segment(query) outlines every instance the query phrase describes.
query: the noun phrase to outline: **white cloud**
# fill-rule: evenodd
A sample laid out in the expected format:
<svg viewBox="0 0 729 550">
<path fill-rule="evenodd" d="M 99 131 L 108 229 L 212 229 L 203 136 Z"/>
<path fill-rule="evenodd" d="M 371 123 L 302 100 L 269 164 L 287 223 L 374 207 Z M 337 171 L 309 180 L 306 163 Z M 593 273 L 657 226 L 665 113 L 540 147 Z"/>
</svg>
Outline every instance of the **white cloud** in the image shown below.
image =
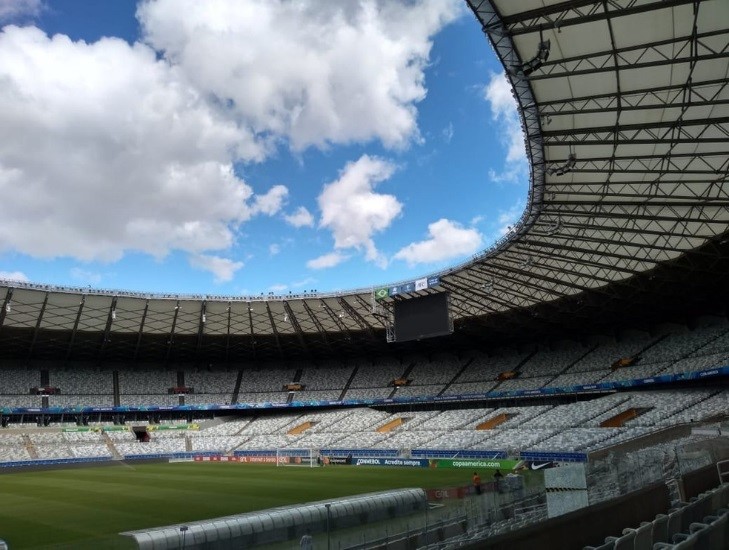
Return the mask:
<svg viewBox="0 0 729 550">
<path fill-rule="evenodd" d="M 236 272 L 244 266 L 243 262 L 238 262 L 225 258 L 213 255 L 198 254 L 189 256 L 189 262 L 192 267 L 213 273 L 215 282 L 217 283 L 228 282 L 232 280 Z"/>
<path fill-rule="evenodd" d="M 309 212 L 307 208 L 303 206 L 299 206 L 292 214 L 283 216 L 286 222 L 293 226 L 298 228 L 303 227 L 313 227 L 314 223 L 314 219 L 313 215 Z"/>
<path fill-rule="evenodd" d="M 302 280 L 293 282 L 291 286 L 295 288 L 299 288 L 305 286 L 307 286 L 316 282 L 318 281 L 314 278 L 312 277 L 308 277 Z"/>
<path fill-rule="evenodd" d="M 478 231 L 472 228 L 464 228 L 458 223 L 445 219 L 441 219 L 428 225 L 428 238 L 422 241 L 409 244 L 396 253 L 394 258 L 406 261 L 411 266 L 422 263 L 432 263 L 452 259 L 476 252 L 482 244 L 482 236 Z"/>
<path fill-rule="evenodd" d="M 283 205 L 288 195 L 288 189 L 282 185 L 275 185 L 265 194 L 256 196 L 254 200 L 252 209 L 254 213 L 260 213 L 271 216 L 279 212 Z"/>
<path fill-rule="evenodd" d="M 102 278 L 100 273 L 91 271 L 76 267 L 75 267 L 70 270 L 70 274 L 72 278 L 83 283 L 97 285 L 101 282 Z"/>
<path fill-rule="evenodd" d="M 145 40 L 183 71 L 198 89 L 219 99 L 256 135 L 286 138 L 294 150 L 337 143 L 364 142 L 378 138 L 386 147 L 402 147 L 418 137 L 415 104 L 425 98 L 424 70 L 428 63 L 433 35 L 465 11 L 457 0 L 414 0 L 399 2 L 388 0 L 364 0 L 360 2 L 343 2 L 339 0 L 291 1 L 280 0 L 148 0 L 141 3 L 137 13 Z"/>
<path fill-rule="evenodd" d="M 522 200 L 519 200 L 511 206 L 508 210 L 501 210 L 497 219 L 498 227 L 496 233 L 496 238 L 506 235 L 514 226 L 521 216 L 524 210 L 524 204 Z"/>
<path fill-rule="evenodd" d="M 274 256 L 280 253 L 281 249 L 281 248 L 280 244 L 276 243 L 272 243 L 274 244 L 269 245 L 269 254 L 270 256 Z"/>
<path fill-rule="evenodd" d="M 20 271 L 0 271 L 0 280 L 4 281 L 25 282 L 29 282 L 29 279 L 26 274 Z"/>
<path fill-rule="evenodd" d="M 375 233 L 384 231 L 401 212 L 402 205 L 395 196 L 375 193 L 374 188 L 377 184 L 391 177 L 396 168 L 393 164 L 378 158 L 364 155 L 355 162 L 348 163 L 340 173 L 338 180 L 325 185 L 317 200 L 322 213 L 320 227 L 330 229 L 334 238 L 335 249 L 364 249 L 366 259 L 382 266 L 386 265 L 386 260 L 376 247 L 373 238 Z"/>
<path fill-rule="evenodd" d="M 280 293 L 284 291 L 288 288 L 288 285 L 284 284 L 274 284 L 269 287 L 269 290 L 276 293 Z"/>
<path fill-rule="evenodd" d="M 7 26 L 0 33 L 0 125 L 13 139 L 0 139 L 0 191 L 5 197 L 0 204 L 0 250 L 15 250 L 39 258 L 66 256 L 86 260 L 114 261 L 132 249 L 162 257 L 173 248 L 194 254 L 225 249 L 233 244 L 237 227 L 255 214 L 277 212 L 287 192 L 281 185 L 260 196 L 233 172 L 233 162 L 261 160 L 266 153 L 249 133 L 227 119 L 187 82 L 181 72 L 158 59 L 154 51 L 141 44 L 130 45 L 120 39 L 104 39 L 92 44 L 74 42 L 61 34 L 50 38 L 38 29 Z"/>
<path fill-rule="evenodd" d="M 308 268 L 318 270 L 333 267 L 341 263 L 349 258 L 349 256 L 335 251 L 318 257 L 314 259 L 310 260 L 306 264 Z"/>
<path fill-rule="evenodd" d="M 484 97 L 489 103 L 493 120 L 497 123 L 500 132 L 502 144 L 507 150 L 505 162 L 502 168 L 498 171 L 493 169 L 489 170 L 489 178 L 495 182 L 526 183 L 528 166 L 526 156 L 524 136 L 515 100 L 512 93 L 511 86 L 504 72 L 497 74 L 492 74 L 489 82 L 484 89 Z"/>
<path fill-rule="evenodd" d="M 450 143 L 451 142 L 454 135 L 454 130 L 453 123 L 449 121 L 449 124 L 443 129 L 442 134 L 443 138 L 446 143 Z"/>
<path fill-rule="evenodd" d="M 34 17 L 38 15 L 42 9 L 43 5 L 41 0 L 0 0 L 0 22 L 14 20 L 25 17 Z"/>
</svg>

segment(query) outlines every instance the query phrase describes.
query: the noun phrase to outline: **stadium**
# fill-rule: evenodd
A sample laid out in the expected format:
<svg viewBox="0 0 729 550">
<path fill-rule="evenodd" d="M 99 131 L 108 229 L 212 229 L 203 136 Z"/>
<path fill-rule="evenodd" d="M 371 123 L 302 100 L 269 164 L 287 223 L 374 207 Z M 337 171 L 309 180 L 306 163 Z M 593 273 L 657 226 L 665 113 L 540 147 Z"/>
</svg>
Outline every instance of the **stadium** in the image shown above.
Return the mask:
<svg viewBox="0 0 729 550">
<path fill-rule="evenodd" d="M 463 263 L 416 279 L 342 292 L 255 296 L 189 295 L 111 291 L 6 281 L 0 287 L 0 493 L 9 510 L 0 513 L 0 536 L 12 548 L 294 548 L 308 529 L 318 548 L 726 548 L 729 544 L 729 423 L 729 4 L 723 0 L 587 0 L 547 1 L 467 0 L 475 21 L 506 70 L 519 110 L 531 170 L 526 211 L 503 239 Z M 246 488 L 265 497 L 239 500 Z M 475 495 L 473 469 L 483 478 Z"/>
</svg>

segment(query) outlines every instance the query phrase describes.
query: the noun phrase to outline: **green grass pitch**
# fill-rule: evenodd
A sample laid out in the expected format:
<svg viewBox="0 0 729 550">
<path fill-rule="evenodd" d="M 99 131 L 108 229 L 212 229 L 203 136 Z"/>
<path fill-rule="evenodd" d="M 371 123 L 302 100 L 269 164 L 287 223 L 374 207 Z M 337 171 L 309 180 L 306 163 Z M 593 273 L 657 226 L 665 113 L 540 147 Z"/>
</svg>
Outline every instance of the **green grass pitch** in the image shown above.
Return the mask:
<svg viewBox="0 0 729 550">
<path fill-rule="evenodd" d="M 285 505 L 314 501 L 394 488 L 414 487 L 435 488 L 468 485 L 473 471 L 462 469 L 436 469 L 334 466 L 325 468 L 285 467 L 231 463 L 148 463 L 114 466 L 25 472 L 21 471 L 0 474 L 0 539 L 4 539 L 12 550 L 27 549 L 66 549 L 133 548 L 129 538 L 117 536 L 119 532 L 217 517 Z M 481 470 L 483 481 L 490 479 L 490 472 Z"/>
</svg>

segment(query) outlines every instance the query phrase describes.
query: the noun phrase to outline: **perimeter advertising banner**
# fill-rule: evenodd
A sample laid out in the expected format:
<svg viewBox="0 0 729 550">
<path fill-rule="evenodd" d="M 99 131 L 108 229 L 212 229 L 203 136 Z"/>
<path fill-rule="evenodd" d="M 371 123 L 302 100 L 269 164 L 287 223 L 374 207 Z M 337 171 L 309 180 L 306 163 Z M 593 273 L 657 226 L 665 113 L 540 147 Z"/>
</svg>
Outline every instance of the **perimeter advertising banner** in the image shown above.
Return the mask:
<svg viewBox="0 0 729 550">
<path fill-rule="evenodd" d="M 160 424 L 158 425 L 151 425 L 147 427 L 147 431 L 155 431 L 178 430 L 199 430 L 199 424 L 180 424 L 176 425 L 164 424 Z"/>
<path fill-rule="evenodd" d="M 504 459 L 437 459 L 428 461 L 431 468 L 463 468 L 471 470 L 484 469 L 489 469 L 511 471 L 518 465 L 522 465 L 524 461 Z"/>
<path fill-rule="evenodd" d="M 428 459 L 412 459 L 390 458 L 353 457 L 351 461 L 351 465 L 362 466 L 386 466 L 409 467 L 429 467 L 430 465 Z"/>
<path fill-rule="evenodd" d="M 273 464 L 277 463 L 286 464 L 291 462 L 289 457 L 276 457 L 275 455 L 271 456 L 233 456 L 211 455 L 197 455 L 193 457 L 193 462 L 233 462 L 242 463 Z"/>
</svg>

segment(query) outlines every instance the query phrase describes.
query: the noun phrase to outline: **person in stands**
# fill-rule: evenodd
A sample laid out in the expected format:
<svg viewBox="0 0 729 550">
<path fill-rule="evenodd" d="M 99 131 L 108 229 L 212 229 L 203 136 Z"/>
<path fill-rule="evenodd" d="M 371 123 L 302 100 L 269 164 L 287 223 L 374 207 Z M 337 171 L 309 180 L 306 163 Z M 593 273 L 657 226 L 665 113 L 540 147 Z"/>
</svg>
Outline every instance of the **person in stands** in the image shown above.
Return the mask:
<svg viewBox="0 0 729 550">
<path fill-rule="evenodd" d="M 477 495 L 479 495 L 482 493 L 481 484 L 481 479 L 478 473 L 474 472 L 472 479 L 474 488 Z"/>
</svg>

